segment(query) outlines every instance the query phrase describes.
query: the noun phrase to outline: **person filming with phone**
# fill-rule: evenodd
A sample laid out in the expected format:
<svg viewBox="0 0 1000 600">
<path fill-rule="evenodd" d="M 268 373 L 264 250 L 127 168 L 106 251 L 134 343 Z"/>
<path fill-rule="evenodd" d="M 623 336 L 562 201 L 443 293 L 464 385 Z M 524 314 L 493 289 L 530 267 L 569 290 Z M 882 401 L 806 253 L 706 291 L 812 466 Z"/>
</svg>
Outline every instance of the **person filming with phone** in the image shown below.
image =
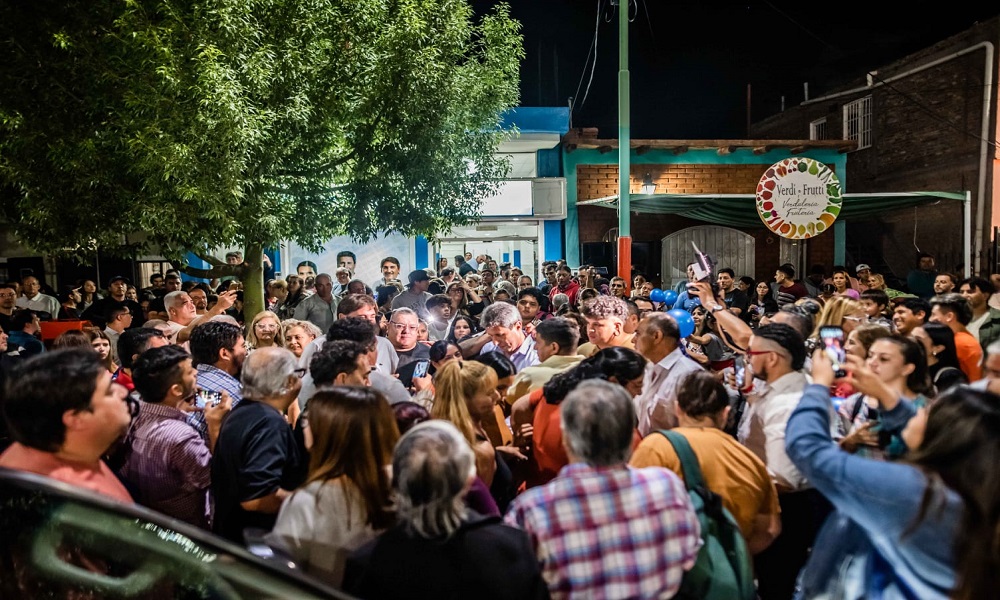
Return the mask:
<svg viewBox="0 0 1000 600">
<path fill-rule="evenodd" d="M 128 447 L 124 464 L 117 474 L 128 484 L 137 503 L 205 529 L 211 528 L 207 499 L 211 482 L 211 458 L 223 419 L 231 410 L 231 397 L 225 392 L 220 393 L 217 401 L 201 402 L 196 383 L 197 374 L 190 355 L 178 345 L 151 348 L 139 356 L 133 366 L 133 382 L 142 399 L 128 435 Z M 203 411 L 208 433 L 207 444 L 186 419 L 186 412 Z"/>
<path fill-rule="evenodd" d="M 863 366 L 871 373 L 858 374 L 853 381 L 858 392 L 845 399 L 838 410 L 837 429 L 840 445 L 845 451 L 869 458 L 882 459 L 901 455 L 905 449 L 902 439 L 881 427 L 879 404 L 871 383 L 873 378 L 880 381 L 878 388 L 886 386 L 898 396 L 920 407 L 927 403 L 927 395 L 933 395 L 928 375 L 926 358 L 921 344 L 910 337 L 894 334 L 877 340 L 870 345 L 866 362 L 855 356 L 847 358 L 847 365 L 841 373 L 845 375 Z"/>
</svg>

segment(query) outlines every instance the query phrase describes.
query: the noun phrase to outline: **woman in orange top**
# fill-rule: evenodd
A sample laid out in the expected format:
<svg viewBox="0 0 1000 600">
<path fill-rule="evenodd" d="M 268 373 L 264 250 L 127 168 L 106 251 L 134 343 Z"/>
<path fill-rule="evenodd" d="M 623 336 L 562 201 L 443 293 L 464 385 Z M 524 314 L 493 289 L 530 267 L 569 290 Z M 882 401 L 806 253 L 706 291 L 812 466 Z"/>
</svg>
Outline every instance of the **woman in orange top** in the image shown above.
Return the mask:
<svg viewBox="0 0 1000 600">
<path fill-rule="evenodd" d="M 641 393 L 647 360 L 632 349 L 620 347 L 609 347 L 582 361 L 570 370 L 555 376 L 542 388 L 531 393 L 526 404 L 520 400 L 513 406 L 511 419 L 514 431 L 522 431 L 521 424 L 532 423 L 532 452 L 537 471 L 525 482 L 528 488 L 544 484 L 555 477 L 561 468 L 567 465 L 569 461 L 562 444 L 562 437 L 559 405 L 569 392 L 573 390 L 579 382 L 588 379 L 600 379 L 622 385 L 634 397 Z M 639 443 L 640 437 L 636 432 L 635 445 Z"/>
</svg>

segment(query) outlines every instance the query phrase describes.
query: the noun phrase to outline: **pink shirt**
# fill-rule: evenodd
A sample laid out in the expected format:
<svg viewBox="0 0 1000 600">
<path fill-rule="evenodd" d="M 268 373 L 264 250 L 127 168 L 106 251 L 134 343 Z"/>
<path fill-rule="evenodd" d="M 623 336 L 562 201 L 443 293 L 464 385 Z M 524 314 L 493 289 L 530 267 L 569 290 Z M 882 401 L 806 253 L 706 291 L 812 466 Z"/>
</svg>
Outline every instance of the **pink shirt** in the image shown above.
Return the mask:
<svg viewBox="0 0 1000 600">
<path fill-rule="evenodd" d="M 103 461 L 98 461 L 94 464 L 75 463 L 63 460 L 51 453 L 31 448 L 15 442 L 0 457 L 0 467 L 35 473 L 78 487 L 84 488 L 112 498 L 121 502 L 132 504 L 133 499 L 127 490 Z"/>
</svg>

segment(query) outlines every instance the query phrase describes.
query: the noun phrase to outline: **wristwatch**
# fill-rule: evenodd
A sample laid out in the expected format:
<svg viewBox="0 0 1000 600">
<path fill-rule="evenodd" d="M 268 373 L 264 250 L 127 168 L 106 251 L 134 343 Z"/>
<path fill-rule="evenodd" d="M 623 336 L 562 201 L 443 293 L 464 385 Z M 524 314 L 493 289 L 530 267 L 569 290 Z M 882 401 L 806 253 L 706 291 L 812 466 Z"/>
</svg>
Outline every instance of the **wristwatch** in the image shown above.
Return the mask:
<svg viewBox="0 0 1000 600">
<path fill-rule="evenodd" d="M 719 311 L 724 310 L 725 310 L 725 307 L 721 305 L 716 304 L 709 307 L 709 312 L 713 314 Z"/>
</svg>

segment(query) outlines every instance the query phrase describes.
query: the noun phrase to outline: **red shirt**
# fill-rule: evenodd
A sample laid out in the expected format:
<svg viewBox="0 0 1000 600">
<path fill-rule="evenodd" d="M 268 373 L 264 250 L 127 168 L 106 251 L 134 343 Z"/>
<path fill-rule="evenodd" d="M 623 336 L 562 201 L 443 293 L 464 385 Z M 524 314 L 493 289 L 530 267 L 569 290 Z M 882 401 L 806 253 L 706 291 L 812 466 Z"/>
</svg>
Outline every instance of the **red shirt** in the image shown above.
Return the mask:
<svg viewBox="0 0 1000 600">
<path fill-rule="evenodd" d="M 581 289 L 579 284 L 571 279 L 569 283 L 564 290 L 558 285 L 552 287 L 551 291 L 549 293 L 549 298 L 551 302 L 554 299 L 555 295 L 560 293 L 568 295 L 570 307 L 575 306 L 577 295 Z"/>
<path fill-rule="evenodd" d="M 110 497 L 121 502 L 132 504 L 134 501 L 127 490 L 103 461 L 98 460 L 95 464 L 75 463 L 58 458 L 54 454 L 31 448 L 15 442 L 0 457 L 0 467 L 29 472 L 38 474 L 78 487 L 84 488 Z"/>
</svg>

